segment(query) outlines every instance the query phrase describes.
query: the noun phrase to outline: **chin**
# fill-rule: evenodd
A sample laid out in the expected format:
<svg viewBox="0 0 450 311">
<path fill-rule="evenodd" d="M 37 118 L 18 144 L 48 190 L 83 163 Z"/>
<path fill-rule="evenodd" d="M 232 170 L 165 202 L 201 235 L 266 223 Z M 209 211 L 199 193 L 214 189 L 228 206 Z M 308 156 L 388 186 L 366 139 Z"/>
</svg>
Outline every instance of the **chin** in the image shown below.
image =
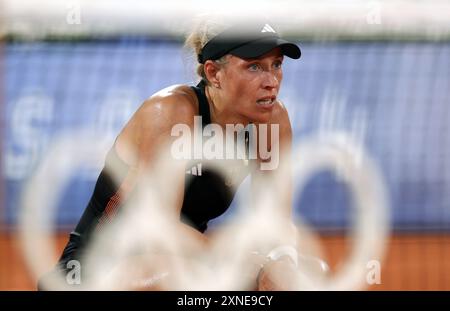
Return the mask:
<svg viewBox="0 0 450 311">
<path fill-rule="evenodd" d="M 270 121 L 272 114 L 272 112 L 270 111 L 266 111 L 264 112 L 260 112 L 254 115 L 253 122 L 262 123 L 267 123 Z"/>
</svg>

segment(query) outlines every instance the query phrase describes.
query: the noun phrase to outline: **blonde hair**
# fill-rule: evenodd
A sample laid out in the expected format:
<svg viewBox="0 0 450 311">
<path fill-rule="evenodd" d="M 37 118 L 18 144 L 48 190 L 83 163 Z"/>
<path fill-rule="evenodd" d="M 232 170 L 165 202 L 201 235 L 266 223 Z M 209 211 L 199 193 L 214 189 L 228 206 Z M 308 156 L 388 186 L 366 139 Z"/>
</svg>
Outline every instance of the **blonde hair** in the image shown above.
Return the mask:
<svg viewBox="0 0 450 311">
<path fill-rule="evenodd" d="M 187 35 L 184 46 L 187 48 L 192 49 L 195 54 L 195 58 L 197 61 L 197 66 L 196 71 L 198 76 L 203 79 L 207 83 L 209 83 L 206 76 L 204 69 L 204 64 L 198 63 L 197 57 L 201 52 L 204 46 L 213 38 L 227 28 L 229 23 L 225 22 L 223 17 L 207 15 L 208 16 L 204 15 L 199 17 L 196 23 L 191 32 Z M 227 62 L 226 60 L 227 54 L 219 59 L 215 60 L 216 64 L 223 65 Z"/>
</svg>

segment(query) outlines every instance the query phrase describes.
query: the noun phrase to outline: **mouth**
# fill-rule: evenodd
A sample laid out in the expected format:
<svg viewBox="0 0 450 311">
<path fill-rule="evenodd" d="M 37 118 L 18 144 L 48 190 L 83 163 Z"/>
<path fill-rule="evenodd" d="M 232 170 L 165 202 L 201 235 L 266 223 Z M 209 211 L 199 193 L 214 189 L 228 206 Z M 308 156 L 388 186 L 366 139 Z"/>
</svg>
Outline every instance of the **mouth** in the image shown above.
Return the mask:
<svg viewBox="0 0 450 311">
<path fill-rule="evenodd" d="M 270 97 L 265 97 L 260 99 L 256 102 L 258 106 L 265 108 L 270 108 L 274 105 L 276 100 L 276 96 L 268 96 Z"/>
</svg>

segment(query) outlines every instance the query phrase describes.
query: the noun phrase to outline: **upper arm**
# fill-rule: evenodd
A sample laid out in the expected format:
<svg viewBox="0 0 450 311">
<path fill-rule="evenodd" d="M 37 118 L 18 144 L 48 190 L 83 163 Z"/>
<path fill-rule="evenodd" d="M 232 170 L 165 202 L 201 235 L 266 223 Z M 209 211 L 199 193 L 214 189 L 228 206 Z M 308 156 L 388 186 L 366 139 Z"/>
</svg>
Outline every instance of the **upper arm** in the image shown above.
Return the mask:
<svg viewBox="0 0 450 311">
<path fill-rule="evenodd" d="M 286 107 L 280 102 L 278 102 L 273 111 L 271 118 L 267 124 L 256 124 L 256 128 L 257 134 L 256 134 L 258 162 L 279 161 L 291 152 L 292 144 L 292 129 L 288 113 Z M 271 157 L 269 158 L 263 156 L 267 151 L 270 151 Z M 267 126 L 267 131 L 264 131 L 261 125 Z M 264 145 L 260 143 L 265 140 L 267 141 Z"/>
<path fill-rule="evenodd" d="M 149 99 L 144 103 L 140 109 L 139 116 L 138 139 L 137 137 L 138 151 L 138 165 L 142 166 L 146 166 L 152 163 L 156 156 L 162 152 L 164 152 L 162 148 L 166 148 L 176 138 L 171 135 L 173 127 L 179 124 L 187 125 L 190 128 L 192 128 L 195 114 L 195 108 L 189 97 L 182 94 L 174 94 L 166 97 L 155 96 Z"/>
<path fill-rule="evenodd" d="M 285 207 L 285 211 L 289 214 L 291 210 L 292 190 L 291 159 L 292 139 L 292 129 L 287 109 L 280 103 L 274 112 L 268 126 L 268 132 L 267 139 L 269 140 L 268 144 L 271 150 L 271 158 L 267 160 L 258 159 L 256 168 L 252 173 L 252 192 L 258 198 L 258 194 L 268 190 L 275 191 L 274 195 L 282 195 L 275 201 Z M 276 161 L 278 162 L 274 169 L 266 170 L 260 169 L 262 161 Z M 267 188 L 267 183 L 272 183 L 276 180 L 275 184 Z M 278 133 L 273 133 L 275 125 L 278 129 Z M 260 140 L 259 133 L 257 139 Z M 258 154 L 262 151 L 259 149 Z"/>
<path fill-rule="evenodd" d="M 284 152 L 290 152 L 292 144 L 292 129 L 290 120 L 288 112 L 285 106 L 280 102 L 280 106 L 277 110 L 271 123 L 279 124 L 280 134 L 280 150 L 284 150 Z"/>
<path fill-rule="evenodd" d="M 195 106 L 192 102 L 190 97 L 182 93 L 177 93 L 164 96 L 153 96 L 144 103 L 137 112 L 135 116 L 137 125 L 136 128 L 137 133 L 136 138 L 136 162 L 133 168 L 137 183 L 145 183 L 144 177 L 149 177 L 156 178 L 156 184 L 152 184 L 152 188 L 159 187 L 154 190 L 156 194 L 165 200 L 171 200 L 166 204 L 177 207 L 173 211 L 177 212 L 181 209 L 184 191 L 185 160 L 175 160 L 170 153 L 170 145 L 176 137 L 171 136 L 171 132 L 173 127 L 178 124 L 184 124 L 191 128 L 193 125 L 193 121 L 195 113 Z"/>
</svg>

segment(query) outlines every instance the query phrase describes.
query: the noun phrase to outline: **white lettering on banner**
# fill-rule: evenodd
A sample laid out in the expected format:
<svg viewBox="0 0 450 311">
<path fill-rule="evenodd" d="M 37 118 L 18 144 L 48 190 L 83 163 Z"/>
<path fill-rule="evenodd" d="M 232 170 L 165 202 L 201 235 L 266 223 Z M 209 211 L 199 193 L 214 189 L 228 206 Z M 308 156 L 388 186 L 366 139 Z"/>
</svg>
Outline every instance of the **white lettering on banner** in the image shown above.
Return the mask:
<svg viewBox="0 0 450 311">
<path fill-rule="evenodd" d="M 15 180 L 20 180 L 26 178 L 36 165 L 41 155 L 48 145 L 50 133 L 49 128 L 53 121 L 54 103 L 50 97 L 39 91 L 19 97 L 11 106 L 10 122 L 7 131 L 7 139 L 6 152 L 4 162 L 6 179 Z"/>
</svg>

